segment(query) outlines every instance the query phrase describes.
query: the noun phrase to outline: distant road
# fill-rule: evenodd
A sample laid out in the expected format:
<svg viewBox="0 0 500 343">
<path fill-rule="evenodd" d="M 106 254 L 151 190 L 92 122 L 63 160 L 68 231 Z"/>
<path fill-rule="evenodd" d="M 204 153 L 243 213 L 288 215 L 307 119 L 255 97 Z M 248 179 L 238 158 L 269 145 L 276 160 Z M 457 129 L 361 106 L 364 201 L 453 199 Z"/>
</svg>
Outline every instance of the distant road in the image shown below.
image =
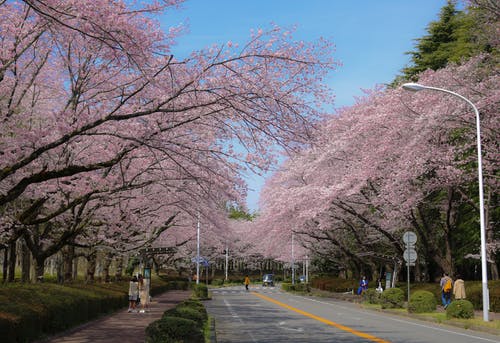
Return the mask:
<svg viewBox="0 0 500 343">
<path fill-rule="evenodd" d="M 243 286 L 222 288 L 212 290 L 212 300 L 204 302 L 209 314 L 215 318 L 217 343 L 244 343 L 281 342 L 291 343 L 300 342 L 329 343 L 333 342 L 346 343 L 370 342 L 417 343 L 481 343 L 500 342 L 500 337 L 467 330 L 400 317 L 363 309 L 356 304 L 325 298 L 292 295 L 271 287 L 251 286 L 250 291 L 245 291 Z"/>
</svg>

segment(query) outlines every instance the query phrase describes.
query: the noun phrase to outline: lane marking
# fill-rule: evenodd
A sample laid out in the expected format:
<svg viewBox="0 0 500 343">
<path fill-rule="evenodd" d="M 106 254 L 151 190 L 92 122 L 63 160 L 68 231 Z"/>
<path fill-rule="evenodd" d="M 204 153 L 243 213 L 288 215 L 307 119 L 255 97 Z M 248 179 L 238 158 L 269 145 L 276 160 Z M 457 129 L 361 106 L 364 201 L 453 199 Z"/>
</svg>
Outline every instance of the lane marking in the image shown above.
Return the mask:
<svg viewBox="0 0 500 343">
<path fill-rule="evenodd" d="M 493 342 L 497 343 L 500 341 L 493 340 L 486 338 L 481 337 L 450 330 L 445 329 L 440 327 L 427 325 L 413 322 L 400 319 L 393 318 L 392 316 L 388 316 L 385 318 L 397 322 L 404 323 L 410 325 L 421 327 L 428 329 L 439 331 L 466 337 L 472 338 L 489 342 Z M 360 310 L 354 310 L 350 308 L 340 305 L 336 303 L 322 301 L 305 297 L 299 297 L 305 300 L 311 301 L 327 305 L 342 308 L 352 312 L 358 311 Z M 369 311 L 364 310 L 363 313 L 367 315 L 379 318 L 379 314 L 373 313 Z"/>
<path fill-rule="evenodd" d="M 243 321 L 233 309 L 230 303 L 225 299 L 224 298 L 224 303 L 233 318 L 237 318 L 240 323 L 244 325 Z M 252 340 L 253 342 L 257 343 L 257 341 L 251 332 L 247 332 L 247 333 Z"/>
<path fill-rule="evenodd" d="M 276 300 L 258 293 L 252 292 L 252 294 L 264 300 L 268 301 L 285 308 L 290 310 L 321 322 L 339 329 L 369 340 L 373 342 L 382 343 L 390 343 L 390 342 L 369 334 L 365 333 L 337 323 L 315 315 L 305 311 L 298 309 Z"/>
</svg>

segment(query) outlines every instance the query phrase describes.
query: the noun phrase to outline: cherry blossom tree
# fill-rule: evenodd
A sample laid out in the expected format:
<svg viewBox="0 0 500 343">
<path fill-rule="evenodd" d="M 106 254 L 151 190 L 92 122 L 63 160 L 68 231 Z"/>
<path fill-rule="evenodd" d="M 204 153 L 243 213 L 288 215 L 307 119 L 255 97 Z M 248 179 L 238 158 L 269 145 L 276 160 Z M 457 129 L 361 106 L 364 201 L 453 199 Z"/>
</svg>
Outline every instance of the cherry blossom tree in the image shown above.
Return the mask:
<svg viewBox="0 0 500 343">
<path fill-rule="evenodd" d="M 324 123 L 313 148 L 307 149 L 291 158 L 266 186 L 262 199 L 264 211 L 261 219 L 269 235 L 267 240 L 270 245 L 289 236 L 291 230 L 300 231 L 318 239 L 327 239 L 345 254 L 372 250 L 400 256 L 403 248 L 400 237 L 405 230 L 412 229 L 417 231 L 421 240 L 422 259 L 436 263 L 442 270 L 453 271 L 451 243 L 456 237 L 464 219 L 462 210 L 478 212 L 477 197 L 477 177 L 475 165 L 475 124 L 474 115 L 468 105 L 454 98 L 430 93 L 413 95 L 398 89 L 381 89 L 370 92 L 355 105 L 344 109 Z M 498 123 L 496 119 L 499 96 L 497 88 L 498 76 L 492 70 L 492 56 L 480 55 L 461 65 L 453 65 L 435 72 L 429 71 L 420 76 L 420 83 L 453 90 L 471 99 L 480 108 L 482 125 L 486 199 L 486 205 L 490 213 L 497 205 L 498 183 L 496 162 L 498 158 Z M 495 251 L 497 235 L 493 217 L 488 216 L 488 244 L 491 257 Z M 479 228 L 474 236 L 478 243 Z M 468 252 L 477 252 L 471 245 Z M 492 269 L 495 275 L 496 266 L 493 262 Z M 342 242 L 349 231 L 349 238 Z"/>
<path fill-rule="evenodd" d="M 224 215 L 224 201 L 241 201 L 247 191 L 239 175 L 248 167 L 254 170 L 265 169 L 276 160 L 276 145 L 291 150 L 307 142 L 314 130 L 314 124 L 321 116 L 316 103 L 331 99 L 330 91 L 321 83 L 323 75 L 336 66 L 331 57 L 332 44 L 323 40 L 316 43 L 294 42 L 292 32 L 277 27 L 252 33 L 249 42 L 242 46 L 230 43 L 197 51 L 183 61 L 171 55 L 171 47 L 182 28 L 174 27 L 164 33 L 153 15 L 177 6 L 181 1 L 152 2 L 141 8 L 118 1 L 5 1 L 0 4 L 1 27 L 0 80 L 0 117 L 2 121 L 0 147 L 0 236 L 3 242 L 15 242 L 20 236 L 25 236 L 34 255 L 39 255 L 38 264 L 66 244 L 74 244 L 90 230 L 97 241 L 123 238 L 123 244 L 138 247 L 155 235 L 159 237 L 178 218 L 187 222 L 174 225 L 191 227 L 197 212 L 215 222 Z M 161 194 L 174 194 L 172 202 L 161 204 Z M 138 231 L 144 242 L 128 239 Z M 212 227 L 223 230 L 218 223 Z M 42 241 L 35 237 L 45 234 Z"/>
</svg>

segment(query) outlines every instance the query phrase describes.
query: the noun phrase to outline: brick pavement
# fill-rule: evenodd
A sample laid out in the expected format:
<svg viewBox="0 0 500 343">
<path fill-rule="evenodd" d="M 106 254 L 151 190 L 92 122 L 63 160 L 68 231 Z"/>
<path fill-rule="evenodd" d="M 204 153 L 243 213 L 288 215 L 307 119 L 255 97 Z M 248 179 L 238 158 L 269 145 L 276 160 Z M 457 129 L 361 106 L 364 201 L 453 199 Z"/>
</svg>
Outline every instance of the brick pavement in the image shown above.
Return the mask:
<svg viewBox="0 0 500 343">
<path fill-rule="evenodd" d="M 137 343 L 143 343 L 145 340 L 145 328 L 152 322 L 160 318 L 165 310 L 172 308 L 177 304 L 191 296 L 192 291 L 182 291 L 174 290 L 155 296 L 150 304 L 150 311 L 145 313 L 128 313 L 126 308 L 115 313 L 82 325 L 68 331 L 39 342 L 40 343 Z"/>
</svg>

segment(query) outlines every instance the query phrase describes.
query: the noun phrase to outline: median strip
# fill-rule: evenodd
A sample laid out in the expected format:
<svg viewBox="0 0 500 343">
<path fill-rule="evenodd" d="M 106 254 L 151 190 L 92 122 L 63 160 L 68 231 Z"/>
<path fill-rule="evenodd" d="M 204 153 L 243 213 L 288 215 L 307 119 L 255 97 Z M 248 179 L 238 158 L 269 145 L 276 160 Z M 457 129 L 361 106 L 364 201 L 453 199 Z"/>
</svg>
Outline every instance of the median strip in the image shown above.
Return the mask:
<svg viewBox="0 0 500 343">
<path fill-rule="evenodd" d="M 360 337 L 364 338 L 373 342 L 384 343 L 390 343 L 390 342 L 372 335 L 368 334 L 334 322 L 326 319 L 307 312 L 293 307 L 281 302 L 274 299 L 252 291 L 252 294 L 262 299 L 273 303 L 290 310 L 321 322 Z"/>
</svg>

